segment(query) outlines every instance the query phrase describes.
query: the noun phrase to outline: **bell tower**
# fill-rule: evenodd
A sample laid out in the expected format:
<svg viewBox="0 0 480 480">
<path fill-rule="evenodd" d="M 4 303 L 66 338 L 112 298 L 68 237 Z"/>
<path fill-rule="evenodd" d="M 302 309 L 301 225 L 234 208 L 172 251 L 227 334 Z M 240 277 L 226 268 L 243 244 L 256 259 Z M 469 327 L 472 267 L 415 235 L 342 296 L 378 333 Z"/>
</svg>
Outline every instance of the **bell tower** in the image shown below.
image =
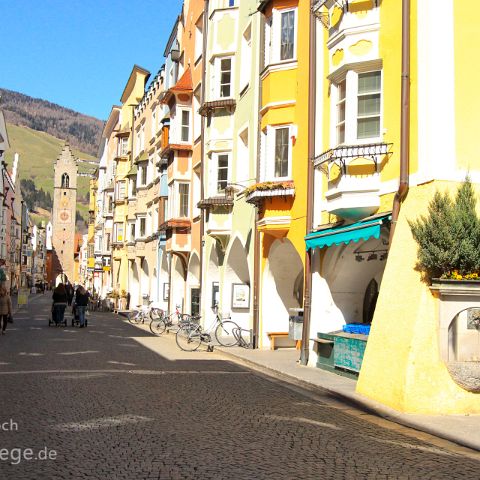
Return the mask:
<svg viewBox="0 0 480 480">
<path fill-rule="evenodd" d="M 76 220 L 77 182 L 78 164 L 67 142 L 61 152 L 54 165 L 54 188 L 52 221 L 53 225 L 52 245 L 61 266 L 62 272 L 54 272 L 54 277 L 61 273 L 67 276 L 70 282 L 74 282 L 74 244 Z"/>
</svg>

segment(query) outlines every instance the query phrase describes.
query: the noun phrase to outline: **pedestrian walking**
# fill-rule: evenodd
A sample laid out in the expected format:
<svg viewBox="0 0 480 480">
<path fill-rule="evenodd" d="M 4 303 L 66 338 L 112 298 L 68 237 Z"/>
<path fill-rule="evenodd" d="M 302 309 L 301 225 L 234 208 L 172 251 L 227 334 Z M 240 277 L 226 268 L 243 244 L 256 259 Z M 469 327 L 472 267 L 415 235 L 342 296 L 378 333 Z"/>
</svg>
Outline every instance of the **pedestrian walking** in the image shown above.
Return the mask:
<svg viewBox="0 0 480 480">
<path fill-rule="evenodd" d="M 70 282 L 67 282 L 65 286 L 65 288 L 67 296 L 67 300 L 68 306 L 71 306 L 73 298 L 75 292 L 73 287 Z"/>
<path fill-rule="evenodd" d="M 81 285 L 77 287 L 75 298 L 75 309 L 79 319 L 80 328 L 86 327 L 85 316 L 86 309 L 88 305 L 90 295 L 88 291 Z"/>
<path fill-rule="evenodd" d="M 0 286 L 0 320 L 1 334 L 4 335 L 6 330 L 7 324 L 12 317 L 12 305 L 11 298 L 7 290 L 4 286 Z"/>
<path fill-rule="evenodd" d="M 64 284 L 61 283 L 54 289 L 52 297 L 53 302 L 52 309 L 52 318 L 57 325 L 64 322 L 64 313 L 67 306 L 68 300 L 67 292 Z"/>
</svg>

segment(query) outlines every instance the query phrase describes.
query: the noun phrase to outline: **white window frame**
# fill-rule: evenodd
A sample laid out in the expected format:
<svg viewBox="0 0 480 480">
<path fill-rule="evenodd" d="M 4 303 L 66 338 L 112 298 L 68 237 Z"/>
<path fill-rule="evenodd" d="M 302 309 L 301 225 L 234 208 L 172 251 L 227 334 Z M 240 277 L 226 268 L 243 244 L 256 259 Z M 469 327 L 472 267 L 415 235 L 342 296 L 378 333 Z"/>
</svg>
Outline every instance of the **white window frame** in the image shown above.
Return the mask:
<svg viewBox="0 0 480 480">
<path fill-rule="evenodd" d="M 272 24 L 266 23 L 265 39 L 265 55 L 266 65 L 277 63 L 285 63 L 297 61 L 298 33 L 298 7 L 292 7 L 294 8 L 277 9 L 273 9 L 271 23 Z M 285 59 L 281 60 L 281 23 L 282 15 L 290 12 L 294 12 L 294 35 L 293 54 L 292 58 Z"/>
<path fill-rule="evenodd" d="M 128 222 L 127 237 L 127 241 L 130 242 L 134 242 L 136 237 L 136 221 L 134 220 L 129 220 Z M 134 227 L 134 231 L 132 233 L 132 226 Z"/>
<path fill-rule="evenodd" d="M 115 242 L 117 243 L 121 243 L 123 242 L 125 237 L 124 232 L 124 223 L 122 222 L 115 222 L 114 225 L 114 232 Z M 119 235 L 119 230 L 121 230 L 121 235 Z"/>
<path fill-rule="evenodd" d="M 218 99 L 229 99 L 234 98 L 234 83 L 235 73 L 234 69 L 235 67 L 234 56 L 223 56 L 215 58 L 215 75 L 216 79 L 215 84 L 215 97 Z M 222 60 L 230 60 L 230 95 L 228 96 L 221 96 L 221 66 Z"/>
<path fill-rule="evenodd" d="M 263 157 L 263 163 L 264 177 L 263 181 L 284 181 L 292 179 L 292 146 L 293 148 L 292 136 L 295 129 L 295 126 L 291 124 L 283 124 L 285 125 L 267 126 L 266 131 L 262 136 L 262 150 L 264 150 Z M 288 171 L 287 176 L 279 177 L 275 177 L 275 160 L 276 138 L 276 133 L 278 129 L 288 128 Z"/>
<path fill-rule="evenodd" d="M 214 179 L 215 177 L 214 193 L 215 195 L 224 194 L 225 189 L 221 190 L 219 187 L 220 178 L 219 177 L 219 161 L 221 156 L 227 156 L 227 166 L 226 168 L 227 172 L 226 185 L 231 181 L 231 158 L 232 156 L 230 151 L 224 151 L 222 152 L 216 152 L 213 154 L 214 166 L 215 170 Z"/>
<path fill-rule="evenodd" d="M 178 182 L 176 188 L 176 189 L 178 196 L 178 203 L 176 207 L 177 211 L 176 213 L 177 213 L 178 218 L 189 218 L 190 212 L 190 183 L 188 182 Z M 187 210 L 186 215 L 181 215 L 182 197 L 181 198 L 180 186 L 186 186 L 187 188 Z"/>
<path fill-rule="evenodd" d="M 177 111 L 178 119 L 178 139 L 177 139 L 180 144 L 191 144 L 192 142 L 191 137 L 192 139 L 192 113 L 190 108 L 179 107 Z M 183 133 L 183 128 L 188 126 L 188 136 L 187 140 L 182 139 Z M 188 125 L 183 125 L 183 115 L 184 111 L 188 113 Z"/>
<path fill-rule="evenodd" d="M 118 156 L 126 156 L 128 153 L 128 137 L 124 137 L 119 137 L 118 142 Z"/>
<path fill-rule="evenodd" d="M 337 124 L 338 116 L 337 107 L 339 99 L 339 86 L 344 79 L 346 83 L 345 114 L 345 138 L 343 144 L 348 145 L 375 143 L 382 140 L 383 124 L 384 117 L 383 110 L 383 99 L 384 95 L 383 84 L 383 69 L 377 66 L 376 68 L 352 70 L 347 71 L 345 75 L 333 82 L 334 92 L 332 96 L 331 113 L 331 121 L 330 142 L 332 146 L 342 145 L 338 140 Z M 371 116 L 379 116 L 379 131 L 377 136 L 362 138 L 358 138 L 358 119 L 363 117 L 358 116 L 358 88 L 359 76 L 363 74 L 373 73 L 380 72 L 380 90 L 378 93 L 380 96 L 380 114 Z"/>
<path fill-rule="evenodd" d="M 148 162 L 139 162 L 138 164 L 137 181 L 137 188 L 145 187 L 148 183 Z"/>
<path fill-rule="evenodd" d="M 136 234 L 136 238 L 138 239 L 142 239 L 146 237 L 147 235 L 147 222 L 146 215 L 137 215 L 135 232 Z M 142 235 L 142 233 L 142 220 L 144 220 L 144 230 Z"/>
<path fill-rule="evenodd" d="M 119 180 L 115 185 L 115 200 L 117 201 L 124 200 L 126 196 L 126 184 L 125 180 Z"/>
</svg>

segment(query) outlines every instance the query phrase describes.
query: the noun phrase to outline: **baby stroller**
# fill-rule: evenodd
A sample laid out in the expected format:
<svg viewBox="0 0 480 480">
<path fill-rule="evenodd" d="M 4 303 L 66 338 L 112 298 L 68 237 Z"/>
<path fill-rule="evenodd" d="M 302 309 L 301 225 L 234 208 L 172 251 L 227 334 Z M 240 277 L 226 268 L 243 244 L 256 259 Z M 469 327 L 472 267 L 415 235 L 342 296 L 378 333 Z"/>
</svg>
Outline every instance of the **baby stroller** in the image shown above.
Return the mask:
<svg viewBox="0 0 480 480">
<path fill-rule="evenodd" d="M 66 327 L 67 325 L 67 320 L 65 316 L 65 311 L 64 309 L 63 316 L 63 320 L 59 322 L 58 323 L 55 319 L 55 315 L 59 315 L 59 312 L 55 312 L 55 304 L 52 304 L 51 315 L 49 319 L 49 324 L 48 322 L 49 327 L 53 325 L 54 326 L 62 326 Z M 65 308 L 66 310 L 66 306 L 65 304 Z"/>
</svg>

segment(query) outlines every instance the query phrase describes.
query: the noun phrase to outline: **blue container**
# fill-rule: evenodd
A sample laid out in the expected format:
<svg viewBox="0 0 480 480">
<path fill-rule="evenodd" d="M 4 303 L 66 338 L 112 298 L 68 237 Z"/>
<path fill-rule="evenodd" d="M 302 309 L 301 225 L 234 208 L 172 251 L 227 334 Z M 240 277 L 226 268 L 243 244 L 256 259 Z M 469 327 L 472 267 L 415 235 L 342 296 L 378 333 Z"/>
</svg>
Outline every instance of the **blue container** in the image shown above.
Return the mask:
<svg viewBox="0 0 480 480">
<path fill-rule="evenodd" d="M 347 333 L 358 334 L 369 335 L 371 326 L 366 324 L 352 323 L 353 324 L 349 324 L 343 325 L 342 330 Z"/>
</svg>

